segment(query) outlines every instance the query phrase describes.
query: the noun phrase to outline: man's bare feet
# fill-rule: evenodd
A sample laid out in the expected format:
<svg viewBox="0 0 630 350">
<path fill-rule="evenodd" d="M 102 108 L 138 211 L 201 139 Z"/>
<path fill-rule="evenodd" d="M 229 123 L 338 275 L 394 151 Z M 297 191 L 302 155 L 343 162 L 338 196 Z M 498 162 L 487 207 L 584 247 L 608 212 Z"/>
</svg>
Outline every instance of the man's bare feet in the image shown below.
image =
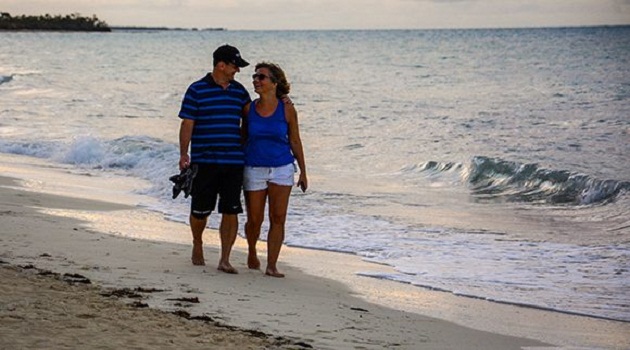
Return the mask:
<svg viewBox="0 0 630 350">
<path fill-rule="evenodd" d="M 254 269 L 259 270 L 261 265 L 257 255 L 254 254 L 254 255 L 249 254 L 248 257 L 248 265 L 249 269 Z"/>
<path fill-rule="evenodd" d="M 265 274 L 265 275 L 273 277 L 281 278 L 285 277 L 285 275 L 281 273 L 276 269 L 273 269 L 267 268 Z"/>
<path fill-rule="evenodd" d="M 205 266 L 205 262 L 203 252 L 203 246 L 201 245 L 193 244 L 192 256 L 191 260 L 192 260 L 193 265 L 201 266 Z"/>
<path fill-rule="evenodd" d="M 220 263 L 218 267 L 216 268 L 219 270 L 229 274 L 238 274 L 238 271 L 228 263 Z"/>
</svg>

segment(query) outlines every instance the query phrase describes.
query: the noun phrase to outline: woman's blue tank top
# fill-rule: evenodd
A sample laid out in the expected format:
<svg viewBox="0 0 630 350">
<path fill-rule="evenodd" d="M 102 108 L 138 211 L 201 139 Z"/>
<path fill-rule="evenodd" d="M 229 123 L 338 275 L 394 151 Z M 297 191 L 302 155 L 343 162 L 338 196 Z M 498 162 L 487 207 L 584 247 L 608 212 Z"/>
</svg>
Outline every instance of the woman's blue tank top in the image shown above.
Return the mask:
<svg viewBox="0 0 630 350">
<path fill-rule="evenodd" d="M 255 107 L 258 100 L 256 100 L 251 103 L 247 118 L 248 136 L 245 147 L 245 165 L 256 167 L 277 167 L 293 163 L 294 157 L 291 151 L 288 134 L 288 124 L 286 120 L 285 113 L 284 103 L 280 100 L 276 109 L 272 115 L 268 117 L 263 117 L 258 114 Z"/>
</svg>

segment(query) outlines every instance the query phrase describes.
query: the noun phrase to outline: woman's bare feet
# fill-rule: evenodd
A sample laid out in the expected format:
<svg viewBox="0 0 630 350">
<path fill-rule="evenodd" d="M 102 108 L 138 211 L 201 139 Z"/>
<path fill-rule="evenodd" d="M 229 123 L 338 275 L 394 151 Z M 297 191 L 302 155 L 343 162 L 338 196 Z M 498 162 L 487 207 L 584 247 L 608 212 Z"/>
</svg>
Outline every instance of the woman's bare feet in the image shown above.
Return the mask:
<svg viewBox="0 0 630 350">
<path fill-rule="evenodd" d="M 248 257 L 248 265 L 249 269 L 252 269 L 259 270 L 261 265 L 259 260 L 256 254 L 249 254 Z"/>
<path fill-rule="evenodd" d="M 203 246 L 200 244 L 193 244 L 192 254 L 192 258 L 191 258 L 193 265 L 201 266 L 205 266 L 205 262 L 203 252 Z"/>
<path fill-rule="evenodd" d="M 229 274 L 238 274 L 238 271 L 232 266 L 228 263 L 219 263 L 218 267 L 216 268 L 219 270 Z"/>
<path fill-rule="evenodd" d="M 274 277 L 281 278 L 285 277 L 285 275 L 281 273 L 276 269 L 267 268 L 265 274 L 268 276 Z"/>
</svg>

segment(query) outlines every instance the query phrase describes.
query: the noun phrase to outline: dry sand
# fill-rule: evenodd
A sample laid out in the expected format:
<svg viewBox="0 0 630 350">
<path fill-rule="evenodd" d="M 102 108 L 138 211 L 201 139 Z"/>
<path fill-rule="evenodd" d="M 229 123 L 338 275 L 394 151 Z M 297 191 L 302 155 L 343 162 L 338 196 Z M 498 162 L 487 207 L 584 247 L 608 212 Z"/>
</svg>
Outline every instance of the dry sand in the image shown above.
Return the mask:
<svg viewBox="0 0 630 350">
<path fill-rule="evenodd" d="M 222 325 L 217 325 L 211 320 L 191 320 L 184 314 L 177 315 L 148 308 L 140 301 L 125 303 L 117 297 L 108 297 L 106 293 L 77 276 L 59 275 L 29 267 L 21 268 L 0 265 L 0 300 L 0 349 L 150 349 L 174 348 L 185 349 L 289 349 L 302 348 L 299 343 L 257 332 L 244 331 Z"/>
<path fill-rule="evenodd" d="M 218 233 L 209 229 L 204 236 L 207 267 L 193 266 L 190 262 L 190 234 L 187 225 L 164 220 L 157 214 L 137 208 L 136 199 L 98 190 L 95 179 L 37 165 L 45 174 L 16 164 L 15 157 L 1 156 L 0 162 L 0 209 L 0 322 L 0 349 L 304 349 L 551 349 L 630 349 L 630 324 L 562 314 L 487 302 L 356 275 L 360 271 L 388 271 L 388 267 L 368 264 L 351 255 L 283 247 L 280 266 L 288 278 L 276 279 L 246 268 L 245 241 L 239 237 L 231 261 L 241 274 L 229 275 L 215 270 L 218 259 Z M 57 176 L 73 178 L 65 183 L 91 191 L 83 198 L 70 190 L 72 196 L 58 195 L 69 191 L 53 179 Z M 166 243 L 158 239 L 167 236 L 182 243 Z M 149 234 L 156 240 L 141 239 Z"/>
</svg>

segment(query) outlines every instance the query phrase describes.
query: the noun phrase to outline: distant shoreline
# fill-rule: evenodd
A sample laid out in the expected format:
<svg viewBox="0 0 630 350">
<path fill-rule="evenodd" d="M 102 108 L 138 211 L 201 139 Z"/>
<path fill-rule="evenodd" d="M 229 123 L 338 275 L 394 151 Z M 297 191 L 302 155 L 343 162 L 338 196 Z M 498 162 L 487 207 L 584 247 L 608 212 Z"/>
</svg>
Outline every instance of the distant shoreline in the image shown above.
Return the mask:
<svg viewBox="0 0 630 350">
<path fill-rule="evenodd" d="M 210 28 L 204 29 L 190 28 L 177 28 L 155 27 L 110 27 L 109 30 L 91 30 L 69 29 L 35 29 L 31 28 L 11 29 L 0 28 L 0 32 L 98 32 L 103 33 L 127 31 L 149 32 L 154 31 L 222 31 L 228 31 L 224 28 Z"/>
<path fill-rule="evenodd" d="M 33 30 L 40 31 L 76 31 L 99 32 L 110 32 L 111 30 L 105 21 L 100 20 L 95 14 L 91 17 L 86 17 L 76 13 L 63 16 L 57 15 L 52 16 L 49 14 L 35 16 L 29 15 L 23 15 L 13 16 L 7 12 L 0 12 L 0 31 L 20 31 L 25 30 L 29 31 Z"/>
<path fill-rule="evenodd" d="M 106 22 L 101 20 L 95 15 L 88 17 L 82 16 L 78 13 L 74 13 L 67 15 L 56 15 L 52 16 L 49 14 L 33 16 L 34 15 L 21 15 L 13 16 L 7 12 L 0 12 L 0 31 L 36 31 L 59 32 L 100 32 L 123 31 L 224 31 L 227 29 L 218 27 L 212 28 L 171 28 L 163 26 L 158 27 L 148 26 L 109 26 Z"/>
</svg>

